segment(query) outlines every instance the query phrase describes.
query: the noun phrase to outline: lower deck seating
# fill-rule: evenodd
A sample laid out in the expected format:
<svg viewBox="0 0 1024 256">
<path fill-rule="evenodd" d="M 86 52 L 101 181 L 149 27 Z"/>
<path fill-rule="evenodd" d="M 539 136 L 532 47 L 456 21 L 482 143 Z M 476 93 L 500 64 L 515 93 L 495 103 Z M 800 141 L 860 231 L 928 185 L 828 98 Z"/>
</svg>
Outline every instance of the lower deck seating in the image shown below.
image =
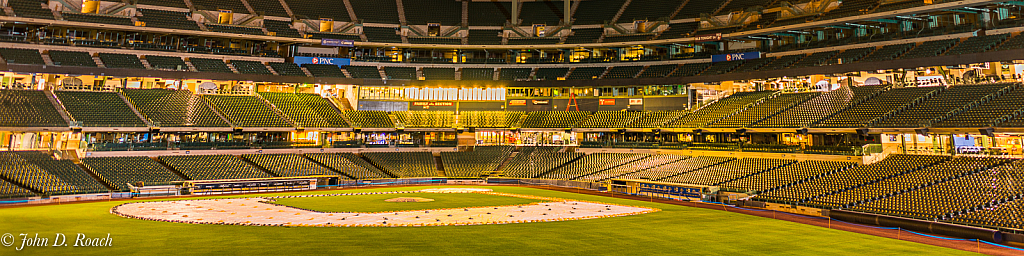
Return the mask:
<svg viewBox="0 0 1024 256">
<path fill-rule="evenodd" d="M 339 173 L 335 172 L 316 163 L 300 155 L 292 154 L 249 154 L 241 156 L 264 169 L 272 173 L 276 176 L 283 177 L 321 176 L 340 176 Z"/>
<path fill-rule="evenodd" d="M 306 154 L 306 157 L 321 164 L 355 179 L 377 179 L 390 178 L 390 176 L 381 171 L 366 161 L 351 153 L 312 153 L 310 154 Z"/>
<path fill-rule="evenodd" d="M 583 153 L 573 152 L 557 152 L 562 148 L 554 147 L 524 147 L 521 151 L 506 164 L 502 170 L 503 175 L 508 177 L 525 178 L 533 178 L 563 164 L 574 160 L 583 156 Z"/>
<path fill-rule="evenodd" d="M 487 175 L 491 172 L 496 170 L 508 157 L 512 149 L 511 147 L 475 147 L 473 151 L 461 152 L 441 152 L 441 158 L 444 165 L 446 176 L 450 178 L 479 178 Z"/>
<path fill-rule="evenodd" d="M 387 172 L 396 177 L 435 177 L 440 176 L 437 167 L 435 160 L 432 154 L 428 152 L 373 152 L 371 153 L 363 153 L 362 155 Z"/>
<path fill-rule="evenodd" d="M 166 185 L 171 184 L 172 181 L 180 181 L 185 179 L 176 174 L 151 158 L 147 157 L 101 157 L 99 158 L 86 158 L 82 159 L 83 164 L 95 173 L 101 180 L 110 185 L 117 191 L 128 191 L 128 183 L 134 186 L 145 185 L 143 186 Z"/>
<path fill-rule="evenodd" d="M 626 153 L 596 153 L 587 155 L 567 164 L 540 175 L 535 178 L 552 179 L 574 179 L 607 170 L 621 165 L 633 163 L 635 161 L 640 161 L 652 155 L 649 154 Z"/>
<path fill-rule="evenodd" d="M 229 155 L 191 155 L 189 156 L 163 156 L 159 157 L 160 160 L 184 175 L 189 180 L 239 179 L 266 178 L 272 177 L 271 175 L 258 169 L 254 166 L 243 161 L 240 157 Z"/>
<path fill-rule="evenodd" d="M 882 161 L 867 165 L 858 166 L 819 177 L 797 184 L 758 195 L 758 199 L 773 202 L 796 203 L 815 205 L 820 204 L 810 204 L 811 200 L 862 185 L 891 177 L 908 171 L 920 169 L 949 159 L 948 157 L 940 156 L 896 155 L 892 155 Z M 820 205 L 827 207 L 836 205 Z"/>
<path fill-rule="evenodd" d="M 881 191 L 864 191 L 868 192 L 883 193 L 887 191 L 897 191 L 894 195 L 884 197 L 872 201 L 859 204 L 850 209 L 904 217 L 931 220 L 940 220 L 965 215 L 970 215 L 974 212 L 991 212 L 1001 203 L 1021 195 L 1020 188 L 1014 184 L 1022 178 L 1020 161 L 988 169 L 993 164 L 1003 161 L 1003 159 L 994 159 L 966 158 L 966 162 L 955 160 L 948 161 L 974 165 L 961 168 L 943 170 L 938 174 L 930 173 L 928 169 L 892 178 L 876 184 L 875 188 L 885 188 Z M 956 173 L 965 173 L 966 175 L 941 178 Z M 988 223 L 980 222 L 975 224 L 984 225 Z M 868 190 L 872 188 L 861 188 L 858 190 Z M 955 164 L 947 164 L 948 168 Z M 1017 222 L 1018 228 L 1020 223 L 1019 218 Z M 1002 215 L 1013 216 L 1013 214 Z"/>
<path fill-rule="evenodd" d="M 891 195 L 897 194 L 934 183 L 976 172 L 982 171 L 1005 162 L 1004 159 L 990 158 L 958 157 L 953 159 L 918 169 L 911 169 L 878 181 L 864 184 L 842 190 L 828 195 L 824 195 L 810 200 L 812 204 L 836 207 L 849 207 L 868 202 Z"/>
<path fill-rule="evenodd" d="M 34 164 L 30 163 L 13 152 L 0 152 L 0 174 L 4 179 L 19 183 L 27 188 L 46 194 L 63 194 L 79 192 L 77 188 L 53 174 L 46 171 Z"/>
<path fill-rule="evenodd" d="M 1024 178 L 1024 162 L 1018 161 L 998 167 L 935 185 L 903 195 L 901 199 L 912 202 L 920 202 L 919 204 L 909 203 L 901 203 L 900 208 L 891 210 L 885 213 L 904 216 L 911 214 L 916 214 L 925 218 L 942 219 L 950 219 L 954 222 L 966 224 L 1000 228 L 1024 229 L 1024 195 L 1019 184 Z M 938 213 L 954 210 L 943 215 Z M 959 195 L 954 197 L 948 195 Z"/>
<path fill-rule="evenodd" d="M 636 162 L 616 167 L 576 178 L 574 180 L 593 182 L 602 181 L 618 177 L 632 173 L 639 172 L 650 169 L 655 168 L 689 158 L 686 156 L 666 154 L 657 154 Z"/>
<path fill-rule="evenodd" d="M 850 162 L 810 160 L 791 164 L 786 166 L 723 183 L 721 186 L 729 188 L 733 190 L 761 192 L 781 187 L 801 181 L 829 174 L 833 172 L 856 166 L 856 163 Z"/>
<path fill-rule="evenodd" d="M 723 163 L 698 170 L 688 172 L 662 179 L 662 181 L 710 186 L 717 186 L 724 183 L 778 168 L 791 164 L 796 161 L 779 159 L 755 158 L 744 158 Z"/>
<path fill-rule="evenodd" d="M 108 188 L 92 177 L 84 170 L 70 160 L 66 159 L 58 160 L 40 151 L 22 151 L 13 153 L 28 163 L 32 164 L 53 175 L 75 188 L 74 193 L 86 193 L 109 192 Z"/>
<path fill-rule="evenodd" d="M 18 186 L 3 180 L 0 180 L 0 198 L 9 198 L 32 197 L 37 195 L 29 190 Z"/>
</svg>

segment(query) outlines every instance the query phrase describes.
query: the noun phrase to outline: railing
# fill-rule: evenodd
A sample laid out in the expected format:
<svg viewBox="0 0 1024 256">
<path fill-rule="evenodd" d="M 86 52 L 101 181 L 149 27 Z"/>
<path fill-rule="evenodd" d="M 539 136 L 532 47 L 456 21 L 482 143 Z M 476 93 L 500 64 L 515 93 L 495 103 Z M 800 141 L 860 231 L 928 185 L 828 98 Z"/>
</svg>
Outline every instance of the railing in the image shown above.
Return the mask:
<svg viewBox="0 0 1024 256">
<path fill-rule="evenodd" d="M 796 145 L 770 144 L 717 143 L 697 143 L 675 142 L 612 142 L 584 141 L 579 143 L 581 148 L 620 148 L 653 149 L 690 150 L 753 152 L 782 153 L 820 154 L 831 155 L 846 155 L 857 156 L 864 155 L 867 150 L 860 147 L 848 146 L 807 146 L 806 148 Z"/>
</svg>

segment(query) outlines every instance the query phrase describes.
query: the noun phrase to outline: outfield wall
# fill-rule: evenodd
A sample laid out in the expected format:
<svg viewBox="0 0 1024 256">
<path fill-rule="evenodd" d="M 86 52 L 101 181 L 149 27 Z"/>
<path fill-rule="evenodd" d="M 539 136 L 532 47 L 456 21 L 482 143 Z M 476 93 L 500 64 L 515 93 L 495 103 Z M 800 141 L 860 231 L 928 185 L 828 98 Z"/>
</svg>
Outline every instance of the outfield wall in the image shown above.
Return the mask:
<svg viewBox="0 0 1024 256">
<path fill-rule="evenodd" d="M 895 227 L 912 231 L 925 232 L 933 234 L 971 239 L 978 239 L 998 243 L 1004 242 L 1003 233 L 997 230 L 987 229 L 940 222 L 933 222 L 921 220 L 856 212 L 841 210 L 832 210 L 828 212 L 828 216 L 833 219 L 843 221 L 885 227 Z"/>
</svg>

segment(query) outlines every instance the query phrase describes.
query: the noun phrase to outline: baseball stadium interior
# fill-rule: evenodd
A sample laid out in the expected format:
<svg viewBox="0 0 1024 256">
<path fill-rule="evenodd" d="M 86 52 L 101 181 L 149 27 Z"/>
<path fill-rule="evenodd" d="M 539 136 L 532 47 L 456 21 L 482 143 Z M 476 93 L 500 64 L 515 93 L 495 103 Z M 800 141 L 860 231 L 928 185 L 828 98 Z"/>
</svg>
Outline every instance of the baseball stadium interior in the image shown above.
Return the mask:
<svg viewBox="0 0 1024 256">
<path fill-rule="evenodd" d="M 324 187 L 385 181 L 438 180 L 476 184 L 531 183 L 579 187 L 596 191 L 678 199 L 677 195 L 632 187 L 673 186 L 701 189 L 684 200 L 810 215 L 866 225 L 896 227 L 950 237 L 983 240 L 1021 252 L 1024 233 L 1024 1 L 965 0 L 338 0 L 329 7 L 315 0 L 0 0 L 0 206 L 52 200 L 183 195 L 181 187 L 211 181 L 282 180 L 308 176 Z"/>
</svg>

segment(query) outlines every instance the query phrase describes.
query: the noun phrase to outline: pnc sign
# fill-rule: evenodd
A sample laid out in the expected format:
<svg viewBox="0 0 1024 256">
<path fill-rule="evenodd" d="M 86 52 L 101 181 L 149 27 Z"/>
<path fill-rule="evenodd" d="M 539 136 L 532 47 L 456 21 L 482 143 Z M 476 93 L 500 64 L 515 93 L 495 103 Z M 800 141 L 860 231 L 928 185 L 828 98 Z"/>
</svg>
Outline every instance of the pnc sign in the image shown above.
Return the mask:
<svg viewBox="0 0 1024 256">
<path fill-rule="evenodd" d="M 347 66 L 351 62 L 349 58 L 339 58 L 317 57 L 309 57 L 296 56 L 294 59 L 294 63 L 299 65 L 306 64 L 320 64 L 342 66 Z"/>
<path fill-rule="evenodd" d="M 730 54 L 712 55 L 712 62 L 732 61 L 741 60 L 746 60 L 757 59 L 761 57 L 761 52 L 745 52 L 743 53 L 734 53 Z"/>
</svg>

